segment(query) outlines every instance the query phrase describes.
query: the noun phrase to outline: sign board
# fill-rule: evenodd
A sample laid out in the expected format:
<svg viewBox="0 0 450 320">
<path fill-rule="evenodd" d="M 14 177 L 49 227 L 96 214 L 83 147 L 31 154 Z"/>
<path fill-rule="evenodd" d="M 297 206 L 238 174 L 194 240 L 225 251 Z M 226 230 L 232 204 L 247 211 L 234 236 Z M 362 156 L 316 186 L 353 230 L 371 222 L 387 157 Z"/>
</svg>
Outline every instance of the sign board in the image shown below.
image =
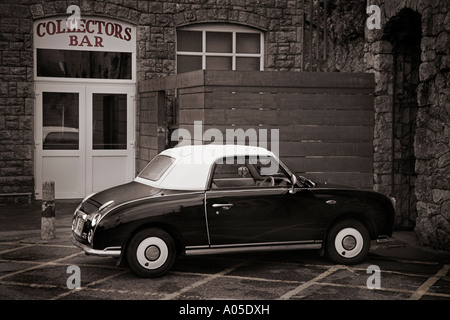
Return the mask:
<svg viewBox="0 0 450 320">
<path fill-rule="evenodd" d="M 53 17 L 40 20 L 35 22 L 33 31 L 35 48 L 74 50 L 103 51 L 128 52 L 134 52 L 136 40 L 136 30 L 135 26 L 125 22 L 96 17 L 84 17 L 76 21 L 76 25 L 67 17 Z"/>
</svg>

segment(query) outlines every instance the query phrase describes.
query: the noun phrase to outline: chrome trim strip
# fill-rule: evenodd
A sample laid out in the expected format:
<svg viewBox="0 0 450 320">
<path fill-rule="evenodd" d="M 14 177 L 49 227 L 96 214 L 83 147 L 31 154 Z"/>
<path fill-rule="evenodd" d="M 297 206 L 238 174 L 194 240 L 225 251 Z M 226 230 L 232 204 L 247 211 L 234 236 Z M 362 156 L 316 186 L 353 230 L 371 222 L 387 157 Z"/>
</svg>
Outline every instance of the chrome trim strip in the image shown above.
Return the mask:
<svg viewBox="0 0 450 320">
<path fill-rule="evenodd" d="M 73 244 L 84 251 L 87 255 L 92 255 L 106 257 L 120 257 L 121 253 L 121 252 L 120 248 L 116 247 L 112 247 L 106 248 L 103 250 L 97 250 L 90 247 L 77 241 L 72 235 L 70 238 Z"/>
<path fill-rule="evenodd" d="M 306 241 L 304 242 L 280 243 L 260 244 L 232 245 L 228 245 L 212 246 L 208 248 L 200 247 L 186 247 L 186 255 L 203 255 L 210 254 L 233 253 L 243 252 L 262 251 L 289 250 L 302 249 L 322 249 L 322 241 Z"/>
<path fill-rule="evenodd" d="M 210 238 L 209 226 L 208 217 L 207 206 L 207 202 L 206 191 L 204 194 L 204 211 L 206 226 L 207 237 L 208 241 L 208 245 L 212 244 L 211 243 Z"/>
</svg>

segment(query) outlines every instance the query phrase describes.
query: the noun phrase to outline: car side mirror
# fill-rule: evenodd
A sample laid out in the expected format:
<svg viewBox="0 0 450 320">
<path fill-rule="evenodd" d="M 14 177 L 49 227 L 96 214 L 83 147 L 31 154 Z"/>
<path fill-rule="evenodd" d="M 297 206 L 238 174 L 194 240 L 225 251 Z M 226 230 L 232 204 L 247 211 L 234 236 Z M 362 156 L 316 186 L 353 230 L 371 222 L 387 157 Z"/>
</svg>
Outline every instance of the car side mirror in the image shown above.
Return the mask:
<svg viewBox="0 0 450 320">
<path fill-rule="evenodd" d="M 295 187 L 297 183 L 297 178 L 295 174 L 292 174 L 291 177 L 291 187 L 289 193 L 294 194 L 296 193 L 295 188 Z"/>
</svg>

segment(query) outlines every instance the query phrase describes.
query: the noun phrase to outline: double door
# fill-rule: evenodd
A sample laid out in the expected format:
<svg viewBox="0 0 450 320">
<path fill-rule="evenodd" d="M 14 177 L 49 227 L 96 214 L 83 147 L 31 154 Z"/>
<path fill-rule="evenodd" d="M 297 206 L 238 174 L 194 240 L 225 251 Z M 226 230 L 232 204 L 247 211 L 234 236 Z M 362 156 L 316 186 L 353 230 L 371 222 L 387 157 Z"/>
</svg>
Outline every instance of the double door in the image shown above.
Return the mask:
<svg viewBox="0 0 450 320">
<path fill-rule="evenodd" d="M 82 198 L 92 193 L 117 185 L 131 181 L 134 177 L 134 108 L 135 85 L 107 85 L 52 84 L 36 84 L 35 137 L 35 195 L 37 199 L 42 199 L 42 184 L 46 181 L 55 181 L 55 197 L 59 199 Z"/>
</svg>

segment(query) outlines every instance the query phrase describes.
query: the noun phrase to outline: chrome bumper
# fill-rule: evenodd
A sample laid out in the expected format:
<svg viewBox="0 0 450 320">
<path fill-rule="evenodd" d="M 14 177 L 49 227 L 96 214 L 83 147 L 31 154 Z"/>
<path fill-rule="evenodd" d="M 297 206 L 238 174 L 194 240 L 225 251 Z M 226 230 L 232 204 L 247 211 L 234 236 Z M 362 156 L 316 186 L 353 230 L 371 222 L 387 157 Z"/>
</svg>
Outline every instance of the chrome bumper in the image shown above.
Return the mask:
<svg viewBox="0 0 450 320">
<path fill-rule="evenodd" d="M 121 252 L 120 248 L 106 248 L 102 250 L 100 250 L 94 249 L 86 245 L 79 242 L 75 239 L 73 235 L 71 235 L 71 240 L 73 244 L 81 249 L 88 255 L 92 255 L 106 257 L 120 257 L 121 253 Z"/>
</svg>

